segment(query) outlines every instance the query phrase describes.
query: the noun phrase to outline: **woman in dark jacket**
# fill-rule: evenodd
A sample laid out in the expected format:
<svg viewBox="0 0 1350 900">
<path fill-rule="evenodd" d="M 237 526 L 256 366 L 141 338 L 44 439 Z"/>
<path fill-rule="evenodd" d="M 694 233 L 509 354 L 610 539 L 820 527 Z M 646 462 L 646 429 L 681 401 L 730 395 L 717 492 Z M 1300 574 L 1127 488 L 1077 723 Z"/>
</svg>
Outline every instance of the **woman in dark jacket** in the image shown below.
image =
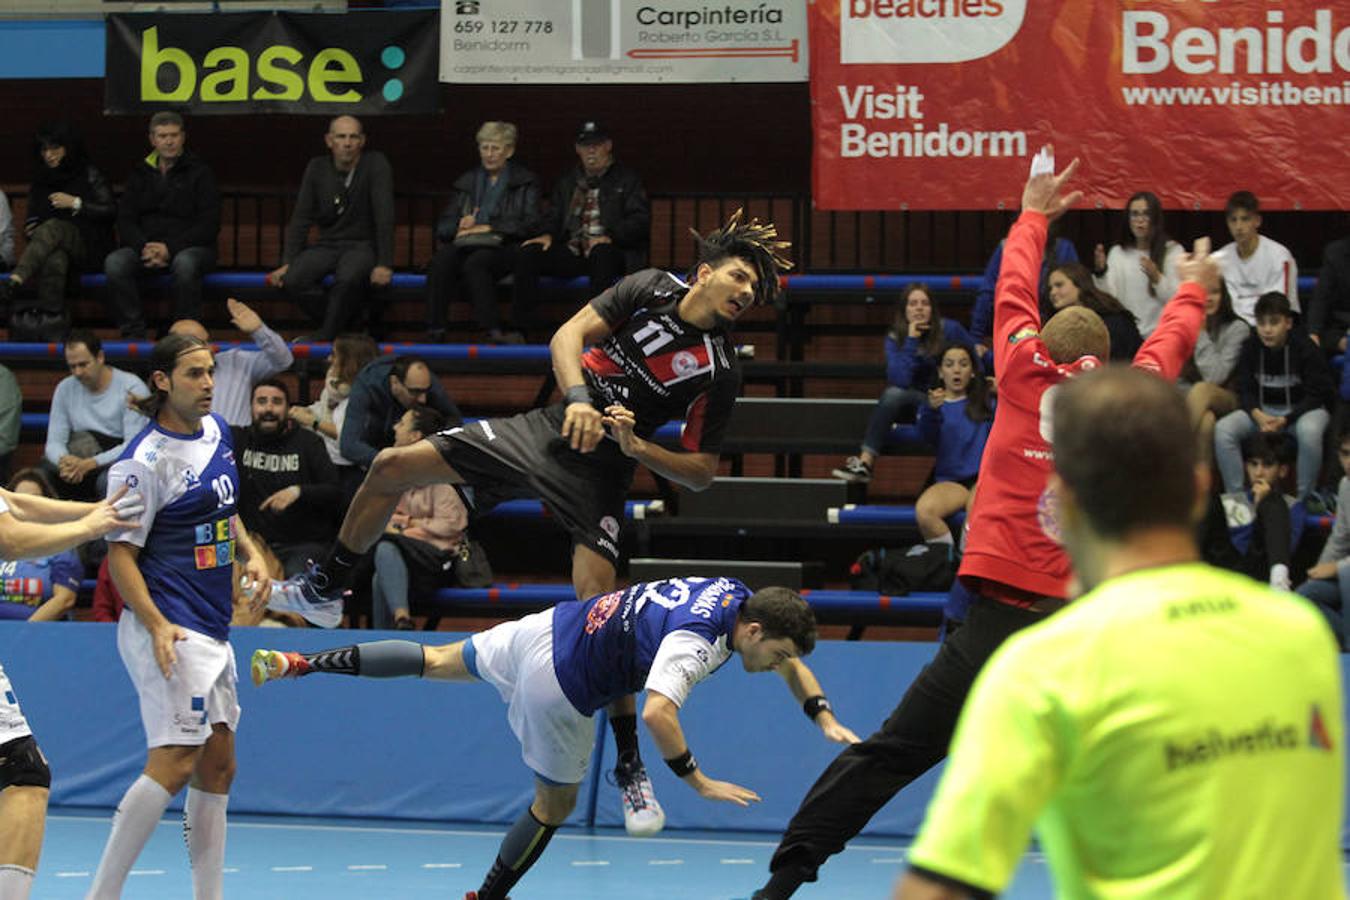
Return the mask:
<svg viewBox="0 0 1350 900">
<path fill-rule="evenodd" d="M 1135 317 L 1118 299 L 1096 287 L 1090 272 L 1079 263 L 1067 263 L 1056 266 L 1051 272 L 1048 283 L 1050 303 L 1056 311 L 1072 306 L 1083 306 L 1097 313 L 1107 328 L 1110 338 L 1110 360 L 1130 362 L 1143 343 Z"/>
<path fill-rule="evenodd" d="M 79 272 L 99 267 L 112 246 L 112 226 L 117 210 L 110 185 L 100 171 L 87 160 L 81 138 L 70 124 L 62 122 L 41 126 L 35 138 L 36 169 L 30 192 L 25 231 L 28 241 L 5 291 L 15 310 L 37 310 L 36 316 L 56 323 L 68 319 L 65 299 Z"/>
<path fill-rule="evenodd" d="M 456 300 L 461 280 L 478 320 L 491 343 L 522 343 L 524 339 L 519 330 L 503 331 L 497 308 L 496 281 L 511 272 L 514 250 L 522 240 L 539 233 L 543 226 L 539 206 L 541 189 L 534 173 L 511 161 L 516 146 L 517 130 L 512 123 L 491 121 L 483 124 L 476 135 L 481 164 L 455 180 L 451 199 L 437 226 L 438 247 L 432 261 L 428 281 L 428 340 L 434 342 L 443 341 L 447 309 Z M 513 309 L 513 324 L 517 330 L 525 325 L 521 310 Z"/>
</svg>

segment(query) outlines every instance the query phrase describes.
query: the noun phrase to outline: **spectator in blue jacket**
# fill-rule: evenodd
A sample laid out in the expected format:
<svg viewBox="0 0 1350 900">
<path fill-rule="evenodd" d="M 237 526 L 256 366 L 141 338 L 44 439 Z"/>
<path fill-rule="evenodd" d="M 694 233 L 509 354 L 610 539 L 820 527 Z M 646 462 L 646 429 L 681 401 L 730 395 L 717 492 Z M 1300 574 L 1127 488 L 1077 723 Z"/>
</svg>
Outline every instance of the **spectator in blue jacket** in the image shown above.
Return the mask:
<svg viewBox="0 0 1350 900">
<path fill-rule="evenodd" d="M 870 482 L 876 458 L 883 448 L 892 425 L 907 411 L 916 411 L 928 402 L 927 390 L 934 382 L 942 350 L 948 344 L 973 344 L 974 340 L 964 327 L 952 320 L 944 319 L 927 288 L 917 283 L 907 286 L 891 326 L 885 337 L 888 383 L 869 422 L 859 454 L 847 458 L 842 467 L 833 470 L 834 477 L 850 482 L 865 483 Z"/>
<path fill-rule="evenodd" d="M 938 374 L 939 384 L 928 393 L 927 401 L 919 410 L 918 425 L 921 438 L 935 449 L 936 460 L 933 481 L 917 499 L 916 516 L 921 534 L 927 544 L 946 544 L 950 554 L 955 542 L 946 520 L 967 506 L 973 495 L 982 456 L 993 422 L 993 409 L 988 386 L 971 345 L 953 343 L 942 352 Z"/>
<path fill-rule="evenodd" d="M 422 406 L 434 408 L 446 418 L 448 427 L 462 423 L 462 414 L 424 360 L 416 357 L 388 355 L 370 362 L 357 376 L 352 386 L 339 440 L 341 455 L 363 470 L 368 469 L 380 449 L 393 445 L 394 427 L 407 410 Z"/>
</svg>

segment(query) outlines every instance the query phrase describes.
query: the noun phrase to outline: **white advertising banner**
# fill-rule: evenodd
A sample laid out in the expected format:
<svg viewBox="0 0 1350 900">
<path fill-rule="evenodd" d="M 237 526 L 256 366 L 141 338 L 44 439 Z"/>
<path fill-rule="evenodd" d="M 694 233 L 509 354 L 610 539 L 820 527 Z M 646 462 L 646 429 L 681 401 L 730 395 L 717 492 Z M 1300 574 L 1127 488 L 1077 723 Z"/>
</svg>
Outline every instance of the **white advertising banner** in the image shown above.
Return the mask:
<svg viewBox="0 0 1350 900">
<path fill-rule="evenodd" d="M 440 81 L 459 83 L 498 83 L 803 82 L 808 80 L 806 0 L 515 0 L 442 0 Z"/>
</svg>

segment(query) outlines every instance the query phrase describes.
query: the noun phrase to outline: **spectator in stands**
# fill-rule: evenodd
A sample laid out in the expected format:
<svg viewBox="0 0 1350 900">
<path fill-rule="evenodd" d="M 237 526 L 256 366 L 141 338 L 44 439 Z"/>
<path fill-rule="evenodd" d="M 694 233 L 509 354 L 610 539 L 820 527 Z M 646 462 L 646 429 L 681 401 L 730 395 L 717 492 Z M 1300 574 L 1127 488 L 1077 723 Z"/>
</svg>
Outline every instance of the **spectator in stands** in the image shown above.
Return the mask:
<svg viewBox="0 0 1350 900">
<path fill-rule="evenodd" d="M 1125 208 L 1126 217 L 1120 238 L 1108 251 L 1099 243 L 1094 250 L 1094 281 L 1097 287 L 1117 299 L 1136 318 L 1140 334 L 1147 337 L 1156 326 L 1165 303 L 1174 293 L 1179 283 L 1177 265 L 1183 251 L 1179 243 L 1170 240 L 1163 226 L 1163 214 L 1159 198 L 1153 192 L 1141 191 L 1130 197 Z"/>
<path fill-rule="evenodd" d="M 1283 487 L 1289 473 L 1290 442 L 1286 434 L 1263 431 L 1249 434 L 1241 445 L 1247 485 L 1237 491 L 1212 495 L 1201 533 L 1202 556 L 1211 564 L 1243 573 L 1281 590 L 1291 590 L 1290 569 L 1293 552 L 1301 538 L 1307 515 L 1305 507 L 1297 498 L 1284 494 Z"/>
<path fill-rule="evenodd" d="M 308 341 L 330 341 L 343 330 L 362 327 L 363 313 L 374 308 L 369 288 L 386 289 L 393 275 L 395 213 L 392 169 L 386 157 L 379 151 L 364 152 L 366 137 L 360 120 L 346 114 L 332 119 L 324 138 L 330 154 L 312 158 L 305 169 L 295 207 L 286 230 L 283 265 L 268 274 L 269 283 L 284 288 L 318 326 Z M 335 280 L 325 300 L 322 280 L 331 273 Z M 311 227 L 317 227 L 317 242 L 306 245 Z"/>
<path fill-rule="evenodd" d="M 1321 269 L 1319 270 L 1313 299 L 1307 312 L 1307 326 L 1311 337 L 1322 346 L 1327 353 L 1344 353 L 1347 348 L 1347 333 L 1350 329 L 1350 236 L 1328 243 L 1324 249 Z"/>
<path fill-rule="evenodd" d="M 1337 441 L 1338 458 L 1343 477 L 1339 480 L 1337 509 L 1331 532 L 1321 552 L 1317 564 L 1307 570 L 1307 579 L 1296 592 L 1312 601 L 1327 618 L 1343 653 L 1347 647 L 1345 616 L 1350 607 L 1350 476 L 1350 432 L 1342 430 Z"/>
<path fill-rule="evenodd" d="M 497 307 L 496 280 L 512 272 L 512 261 L 519 242 L 541 232 L 540 188 L 536 175 L 512 160 L 516 147 L 518 128 L 509 122 L 488 121 L 476 133 L 480 165 L 456 178 L 451 198 L 436 227 L 438 246 L 431 263 L 427 286 L 429 342 L 443 341 L 448 308 L 458 297 L 462 281 L 477 320 L 491 343 L 523 343 L 523 336 L 518 330 L 504 331 Z M 512 314 L 516 328 L 521 327 L 525 312 L 517 307 Z"/>
<path fill-rule="evenodd" d="M 1285 246 L 1259 233 L 1262 221 L 1258 200 L 1251 192 L 1243 190 L 1230 195 L 1225 207 L 1226 222 L 1233 241 L 1217 251 L 1224 278 L 1232 297 L 1234 312 L 1251 326 L 1257 326 L 1255 308 L 1258 298 L 1268 293 L 1277 292 L 1288 298 L 1290 308 L 1295 312 L 1300 311 L 1297 286 L 1298 270 L 1292 254 Z"/>
<path fill-rule="evenodd" d="M 293 355 L 288 345 L 278 334 L 264 324 L 259 315 L 248 306 L 235 298 L 229 298 L 226 303 L 233 325 L 251 339 L 258 349 L 231 347 L 215 353 L 213 411 L 225 418 L 231 426 L 248 426 L 252 421 L 250 395 L 254 384 L 289 368 L 293 362 Z M 169 328 L 169 333 L 181 333 L 195 337 L 205 343 L 210 343 L 209 333 L 201 323 L 193 319 L 175 321 Z"/>
<path fill-rule="evenodd" d="M 847 458 L 842 467 L 832 470 L 833 477 L 856 483 L 870 483 L 875 462 L 884 448 L 892 425 L 907 413 L 916 412 L 928 401 L 926 390 L 935 382 L 940 354 L 947 344 L 974 344 L 973 338 L 957 321 L 943 317 L 929 290 L 916 282 L 904 288 L 902 303 L 897 306 L 891 326 L 885 336 L 888 382 L 870 419 L 859 454 Z"/>
<path fill-rule="evenodd" d="M 146 424 L 145 417 L 128 402 L 129 397 L 143 398 L 151 392 L 137 375 L 107 365 L 100 339 L 90 331 L 77 329 L 69 335 L 64 346 L 64 354 L 70 375 L 59 382 L 52 397 L 48 431 L 42 465 L 59 476 L 58 488 L 63 495 L 91 498 L 105 494 L 107 467 L 118 459 L 126 445 Z"/>
<path fill-rule="evenodd" d="M 1273 292 L 1262 295 L 1255 305 L 1256 333 L 1247 339 L 1240 353 L 1236 375 L 1239 408 L 1219 420 L 1215 428 L 1215 456 L 1227 494 L 1242 490 L 1243 470 L 1240 447 L 1243 440 L 1254 431 L 1292 433 L 1298 445 L 1297 478 L 1299 499 L 1305 498 L 1316 485 L 1322 459 L 1324 433 L 1330 418 L 1327 407 L 1332 398 L 1333 384 L 1327 361 L 1302 328 L 1295 328 L 1289 301 L 1283 294 Z"/>
<path fill-rule="evenodd" d="M 112 223 L 116 215 L 116 203 L 108 180 L 87 158 L 81 138 L 70 124 L 62 122 L 41 126 L 35 140 L 36 167 L 29 194 L 25 230 L 28 242 L 7 285 L 0 282 L 0 304 L 11 307 L 11 340 L 61 340 L 71 324 L 66 300 L 78 289 L 78 273 L 101 263 L 113 246 Z"/>
<path fill-rule="evenodd" d="M 203 278 L 214 266 L 220 221 L 220 200 L 213 172 L 201 158 L 185 148 L 186 138 L 182 117 L 174 111 L 161 111 L 150 119 L 149 139 L 153 151 L 133 168 L 125 183 L 118 210 L 117 231 L 122 246 L 107 256 L 104 265 L 113 309 L 124 338 L 139 339 L 147 337 L 147 326 L 136 280 L 145 273 L 171 273 L 174 300 L 173 319 L 201 319 Z"/>
<path fill-rule="evenodd" d="M 414 626 L 411 616 L 410 587 L 415 584 L 419 595 L 431 593 L 452 583 L 454 565 L 465 536 L 468 513 L 454 485 L 435 483 L 411 488 L 403 493 L 382 536 L 373 549 L 372 608 L 372 627 L 379 629 L 411 630 Z M 444 419 L 436 410 L 424 406 L 407 410 L 395 426 L 394 447 L 406 447 L 445 428 Z"/>
<path fill-rule="evenodd" d="M 22 398 L 17 381 L 12 371 L 0 364 L 0 482 L 8 479 L 11 468 L 12 455 L 18 444 L 20 435 Z"/>
<path fill-rule="evenodd" d="M 514 305 L 518 317 L 517 326 L 523 327 L 528 323 L 518 318 L 529 315 L 537 303 L 539 276 L 546 275 L 569 278 L 588 275 L 590 295 L 594 297 L 625 274 L 642 268 L 646 263 L 650 224 L 650 206 L 640 178 L 635 171 L 615 161 L 611 136 L 604 126 L 594 121 L 585 121 L 576 135 L 575 148 L 580 163 L 559 180 L 552 190 L 552 206 L 543 233 L 525 240 L 516 256 L 513 275 Z"/>
<path fill-rule="evenodd" d="M 290 399 L 285 383 L 272 377 L 257 382 L 251 394 L 251 423 L 247 428 L 232 427 L 234 452 L 240 478 L 240 514 L 248 531 L 261 535 L 281 562 L 286 577 L 302 571 L 309 560 L 319 558 L 335 535 L 341 495 L 337 474 L 319 437 L 307 430 L 293 426 L 288 414 Z"/>
<path fill-rule="evenodd" d="M 30 610 L 27 621 L 55 621 L 67 618 L 74 607 L 83 571 L 77 552 L 72 547 L 53 554 L 23 559 L 0 559 L 0 602 L 21 606 Z M 29 468 L 18 472 L 7 487 L 13 493 L 56 499 L 56 494 L 49 477 L 39 469 Z M 8 615 L 3 618 L 18 618 Z"/>
<path fill-rule="evenodd" d="M 341 453 L 340 440 L 351 390 L 358 373 L 378 355 L 376 344 L 367 334 L 347 334 L 338 336 L 333 342 L 324 384 L 318 400 L 308 406 L 291 406 L 289 416 L 301 426 L 315 431 L 323 439 L 330 458 L 337 470 L 339 484 L 343 487 L 341 507 L 344 513 L 365 472 Z"/>
<path fill-rule="evenodd" d="M 7 270 L 13 267 L 16 261 L 16 236 L 12 211 L 7 197 L 4 192 L 0 190 L 0 271 Z"/>
<path fill-rule="evenodd" d="M 1217 290 L 1208 291 L 1205 308 L 1206 316 L 1191 359 L 1183 371 L 1179 384 L 1185 389 L 1188 408 L 1198 441 L 1197 458 L 1207 463 L 1213 462 L 1215 422 L 1237 409 L 1236 370 L 1242 347 L 1251 335 L 1251 328 L 1234 313 L 1226 284 L 1220 281 Z"/>
<path fill-rule="evenodd" d="M 950 555 L 954 555 L 953 535 L 945 520 L 965 508 L 972 497 L 985 444 L 992 426 L 993 409 L 988 386 L 970 344 L 954 344 L 946 347 L 940 358 L 937 387 L 929 391 L 926 402 L 919 410 L 918 425 L 921 438 L 935 449 L 934 482 L 923 491 L 916 503 L 916 516 L 921 535 L 928 544 L 946 544 Z"/>
<path fill-rule="evenodd" d="M 362 469 L 368 469 L 379 450 L 392 445 L 395 425 L 407 410 L 424 405 L 434 408 L 446 418 L 448 426 L 462 423 L 462 415 L 426 362 L 418 357 L 389 355 L 371 362 L 357 376 L 350 393 L 346 417 L 341 431 L 340 448 L 342 455 Z"/>
<path fill-rule="evenodd" d="M 970 332 L 975 339 L 977 353 L 983 361 L 992 346 L 994 303 L 995 290 L 1001 269 L 1005 242 L 1001 240 L 985 267 L 981 288 L 977 293 L 975 304 L 972 311 Z M 1038 286 L 1038 296 L 1041 300 L 1044 317 L 1049 275 L 1052 267 L 1062 264 L 1080 261 L 1076 249 L 1071 241 L 1059 236 L 1062 224 L 1057 221 L 1051 223 L 1046 239 Z"/>
<path fill-rule="evenodd" d="M 1050 304 L 1056 312 L 1072 306 L 1083 306 L 1096 313 L 1105 325 L 1110 336 L 1110 360 L 1130 362 L 1143 342 L 1135 317 L 1118 299 L 1097 287 L 1087 269 L 1077 262 L 1058 265 L 1052 270 L 1048 282 Z"/>
</svg>

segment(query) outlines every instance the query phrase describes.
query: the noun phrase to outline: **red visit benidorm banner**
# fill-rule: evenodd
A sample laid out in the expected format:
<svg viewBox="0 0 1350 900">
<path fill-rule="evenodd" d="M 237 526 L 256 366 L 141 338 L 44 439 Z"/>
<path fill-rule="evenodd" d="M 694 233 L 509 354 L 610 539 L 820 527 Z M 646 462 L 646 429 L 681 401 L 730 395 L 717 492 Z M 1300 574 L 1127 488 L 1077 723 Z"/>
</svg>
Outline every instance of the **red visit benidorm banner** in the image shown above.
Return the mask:
<svg viewBox="0 0 1350 900">
<path fill-rule="evenodd" d="M 1169 207 L 1221 208 L 1232 190 L 1251 189 L 1268 208 L 1350 208 L 1350 4 L 1343 0 L 815 0 L 810 9 L 815 203 L 822 209 L 977 209 L 1015 206 L 1030 156 L 1045 142 L 1054 141 L 1060 161 L 1081 156 L 1086 203 L 1119 206 L 1136 190 L 1155 190 Z"/>
</svg>

